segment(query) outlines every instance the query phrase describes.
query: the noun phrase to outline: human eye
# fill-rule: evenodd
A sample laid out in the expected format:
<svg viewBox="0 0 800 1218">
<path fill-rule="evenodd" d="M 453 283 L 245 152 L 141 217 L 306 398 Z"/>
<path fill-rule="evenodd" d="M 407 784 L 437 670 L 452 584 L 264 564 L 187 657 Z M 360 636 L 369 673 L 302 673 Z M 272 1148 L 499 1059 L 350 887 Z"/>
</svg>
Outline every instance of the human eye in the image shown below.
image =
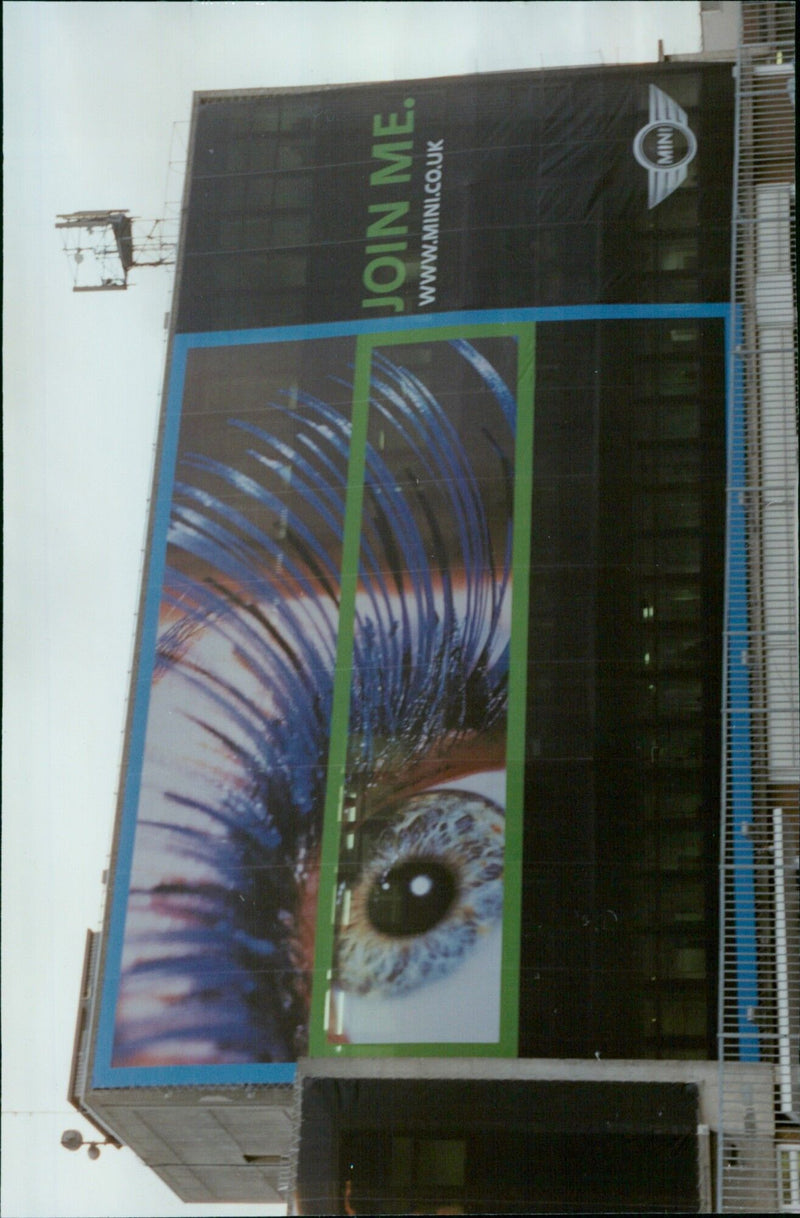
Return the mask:
<svg viewBox="0 0 800 1218">
<path fill-rule="evenodd" d="M 342 888 L 348 917 L 342 924 L 336 951 L 336 976 L 342 989 L 359 994 L 401 995 L 451 973 L 477 941 L 502 915 L 504 820 L 501 809 L 482 796 L 466 790 L 440 790 L 413 796 L 401 808 L 390 810 L 371 826 L 372 848 L 355 884 Z"/>
<path fill-rule="evenodd" d="M 495 1001 L 500 961 L 504 868 L 505 822 L 502 806 L 489 795 L 501 795 L 503 772 L 474 775 L 457 786 L 421 792 L 371 818 L 357 836 L 359 862 L 346 864 L 338 893 L 338 920 L 334 959 L 335 992 L 332 1015 L 342 1039 L 355 1043 L 431 1042 L 454 1039 L 452 1013 L 454 1003 L 466 1013 L 456 1038 L 476 1042 L 497 1038 L 497 1014 Z"/>
</svg>

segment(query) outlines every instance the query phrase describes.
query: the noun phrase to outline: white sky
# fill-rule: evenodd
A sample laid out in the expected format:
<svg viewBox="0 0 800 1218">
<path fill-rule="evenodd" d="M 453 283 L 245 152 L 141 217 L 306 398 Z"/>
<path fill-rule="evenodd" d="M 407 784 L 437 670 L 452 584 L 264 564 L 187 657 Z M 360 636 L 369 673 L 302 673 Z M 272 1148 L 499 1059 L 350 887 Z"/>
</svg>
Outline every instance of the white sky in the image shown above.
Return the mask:
<svg viewBox="0 0 800 1218">
<path fill-rule="evenodd" d="M 180 177 L 168 172 L 174 121 L 185 140 L 192 90 L 373 80 L 582 63 L 654 61 L 660 37 L 668 53 L 699 50 L 699 3 L 642 3 L 32 3 L 4 3 L 5 185 L 4 244 L 5 621 L 3 939 L 4 989 L 3 1214 L 9 1218 L 211 1214 L 208 1206 L 185 1206 L 128 1150 L 106 1149 L 96 1163 L 59 1147 L 60 1133 L 69 1126 L 92 1132 L 65 1101 L 86 927 L 99 927 L 103 894 L 101 878 L 110 845 L 164 354 L 164 316 L 169 304 L 170 271 L 139 271 L 128 293 L 75 295 L 53 218 L 61 211 L 124 207 L 148 219 L 163 215 L 165 196 L 178 197 Z M 228 1206 L 218 1212 L 233 1215 L 283 1212 L 263 1206 Z"/>
</svg>

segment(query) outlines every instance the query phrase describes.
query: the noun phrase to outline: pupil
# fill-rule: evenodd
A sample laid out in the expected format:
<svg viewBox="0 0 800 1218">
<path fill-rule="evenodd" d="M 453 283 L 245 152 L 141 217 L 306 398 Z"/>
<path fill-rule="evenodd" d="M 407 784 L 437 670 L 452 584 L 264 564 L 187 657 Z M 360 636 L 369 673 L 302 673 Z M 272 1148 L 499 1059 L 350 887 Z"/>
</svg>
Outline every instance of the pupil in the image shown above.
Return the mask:
<svg viewBox="0 0 800 1218">
<path fill-rule="evenodd" d="M 382 874 L 373 885 L 368 896 L 367 910 L 370 921 L 378 932 L 398 937 L 422 934 L 436 925 L 447 913 L 456 897 L 456 881 L 450 869 L 436 860 L 414 859 L 396 865 Z"/>
</svg>

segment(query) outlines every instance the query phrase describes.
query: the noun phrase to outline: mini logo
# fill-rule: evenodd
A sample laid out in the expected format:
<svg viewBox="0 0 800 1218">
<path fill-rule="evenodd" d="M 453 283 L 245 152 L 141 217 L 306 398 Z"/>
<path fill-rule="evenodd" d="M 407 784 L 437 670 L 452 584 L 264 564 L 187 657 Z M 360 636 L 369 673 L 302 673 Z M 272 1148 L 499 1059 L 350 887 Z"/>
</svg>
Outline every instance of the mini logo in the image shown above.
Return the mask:
<svg viewBox="0 0 800 1218">
<path fill-rule="evenodd" d="M 687 168 L 697 152 L 697 139 L 688 125 L 687 115 L 677 103 L 652 83 L 649 87 L 649 122 L 639 130 L 631 148 L 636 159 L 648 172 L 648 207 L 654 208 L 678 188 L 687 177 Z"/>
</svg>

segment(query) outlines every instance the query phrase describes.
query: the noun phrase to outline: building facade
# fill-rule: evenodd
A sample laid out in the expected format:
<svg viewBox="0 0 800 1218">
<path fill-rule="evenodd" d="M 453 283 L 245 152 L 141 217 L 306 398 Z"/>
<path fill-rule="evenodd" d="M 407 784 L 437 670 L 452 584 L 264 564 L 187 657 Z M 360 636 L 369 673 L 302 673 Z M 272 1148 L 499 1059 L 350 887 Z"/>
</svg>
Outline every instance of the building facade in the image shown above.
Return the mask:
<svg viewBox="0 0 800 1218">
<path fill-rule="evenodd" d="M 753 729 L 753 699 L 731 677 L 732 640 L 754 625 L 751 582 L 737 581 L 738 487 L 748 406 L 738 370 L 749 306 L 731 307 L 731 183 L 742 164 L 734 134 L 743 109 L 728 62 L 687 62 L 196 96 L 145 581 L 106 923 L 90 941 L 71 1092 L 80 1110 L 147 1161 L 186 1200 L 274 1200 L 288 1193 L 299 1212 L 422 1212 L 711 1209 L 764 1133 L 773 1174 L 746 1195 L 750 1206 L 776 1196 L 774 1123 L 735 1150 L 737 1130 L 752 1131 L 752 1087 L 797 1086 L 796 977 L 788 945 L 777 973 L 753 945 L 754 926 L 796 935 L 796 885 L 783 884 L 784 921 L 762 896 L 736 766 L 771 740 Z M 784 853 L 796 850 L 796 699 L 777 723 Z M 774 1038 L 752 1017 L 772 976 L 782 996 Z M 765 605 L 792 603 L 780 559 L 762 580 Z M 764 215 L 779 214 L 791 175 L 780 153 L 781 202 L 759 195 Z M 784 392 L 795 370 L 781 330 L 779 367 Z M 768 563 L 768 543 L 754 547 L 750 528 L 746 561 Z M 721 1043 L 726 1099 L 721 1123 L 717 1095 Z"/>
</svg>

